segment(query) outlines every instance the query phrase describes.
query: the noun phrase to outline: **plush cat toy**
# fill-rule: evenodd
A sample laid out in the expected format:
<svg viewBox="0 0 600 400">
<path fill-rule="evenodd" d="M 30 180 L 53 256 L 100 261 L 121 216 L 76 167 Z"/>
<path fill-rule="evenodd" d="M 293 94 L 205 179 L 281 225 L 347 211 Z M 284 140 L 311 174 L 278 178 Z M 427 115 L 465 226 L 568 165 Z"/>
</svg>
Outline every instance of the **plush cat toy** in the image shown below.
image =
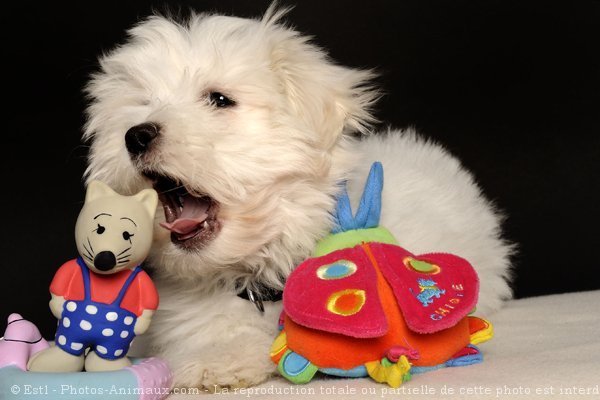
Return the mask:
<svg viewBox="0 0 600 400">
<path fill-rule="evenodd" d="M 443 253 L 415 255 L 399 246 L 389 231 L 378 225 L 381 208 L 381 192 L 383 184 L 383 170 L 380 163 L 373 163 L 357 213 L 353 217 L 347 193 L 340 195 L 335 216 L 337 225 L 333 232 L 318 244 L 314 257 L 300 264 L 289 277 L 283 295 L 282 330 L 272 346 L 271 357 L 284 377 L 295 383 L 308 383 L 318 371 L 331 375 L 347 377 L 369 376 L 378 382 L 385 382 L 397 388 L 414 373 L 450 366 L 467 365 L 483 361 L 480 352 L 474 345 L 492 338 L 492 325 L 485 320 L 467 316 L 474 308 L 477 301 L 479 283 L 475 271 L 467 261 L 454 255 Z"/>
<path fill-rule="evenodd" d="M 51 296 L 50 309 L 59 322 L 55 338 L 56 345 L 36 353 L 30 358 L 27 366 L 30 371 L 59 372 L 81 371 L 84 367 L 86 371 L 100 371 L 117 370 L 132 364 L 125 356 L 134 337 L 145 332 L 158 305 L 158 294 L 150 278 L 139 266 L 148 254 L 153 239 L 153 222 L 158 200 L 157 193 L 151 189 L 144 190 L 133 196 L 121 196 L 99 181 L 89 183 L 84 205 L 78 217 L 75 229 L 75 236 L 79 257 L 62 265 L 56 273 L 50 287 Z"/>
</svg>

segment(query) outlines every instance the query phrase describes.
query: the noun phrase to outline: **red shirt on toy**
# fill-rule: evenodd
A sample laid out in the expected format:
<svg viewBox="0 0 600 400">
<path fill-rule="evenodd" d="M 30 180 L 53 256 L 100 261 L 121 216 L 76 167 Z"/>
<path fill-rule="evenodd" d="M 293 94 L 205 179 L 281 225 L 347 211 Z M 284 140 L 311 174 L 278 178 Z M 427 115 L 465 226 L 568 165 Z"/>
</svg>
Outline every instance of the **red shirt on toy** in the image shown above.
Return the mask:
<svg viewBox="0 0 600 400">
<path fill-rule="evenodd" d="M 121 303 L 121 307 L 139 316 L 142 314 L 143 310 L 157 310 L 159 298 L 156 289 L 146 271 L 141 271 L 131 283 Z M 83 277 L 76 258 L 63 264 L 55 274 L 50 287 L 50 292 L 58 296 L 62 296 L 67 300 L 84 300 L 84 288 Z M 91 297 L 94 302 L 109 304 L 114 301 L 132 271 L 128 269 L 117 273 L 104 275 L 96 274 L 90 274 Z"/>
</svg>

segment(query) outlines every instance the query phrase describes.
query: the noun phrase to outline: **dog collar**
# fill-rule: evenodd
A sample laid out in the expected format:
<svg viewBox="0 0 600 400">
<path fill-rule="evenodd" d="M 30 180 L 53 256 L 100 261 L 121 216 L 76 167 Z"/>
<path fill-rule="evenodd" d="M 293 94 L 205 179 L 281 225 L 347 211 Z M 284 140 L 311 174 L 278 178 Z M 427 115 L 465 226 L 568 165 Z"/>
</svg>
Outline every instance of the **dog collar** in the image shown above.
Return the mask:
<svg viewBox="0 0 600 400">
<path fill-rule="evenodd" d="M 237 296 L 245 300 L 252 302 L 258 310 L 262 313 L 264 313 L 264 301 L 278 301 L 282 300 L 282 291 L 280 290 L 264 286 L 265 285 L 259 285 L 258 288 L 251 289 L 247 287 L 237 294 Z"/>
</svg>

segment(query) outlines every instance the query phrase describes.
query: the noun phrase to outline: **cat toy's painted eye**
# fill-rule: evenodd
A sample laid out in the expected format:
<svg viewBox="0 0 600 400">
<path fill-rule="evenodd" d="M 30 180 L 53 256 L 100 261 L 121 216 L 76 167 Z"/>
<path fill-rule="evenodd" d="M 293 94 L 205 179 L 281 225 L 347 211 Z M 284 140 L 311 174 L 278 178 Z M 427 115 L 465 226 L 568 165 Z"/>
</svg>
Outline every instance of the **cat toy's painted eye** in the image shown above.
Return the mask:
<svg viewBox="0 0 600 400">
<path fill-rule="evenodd" d="M 97 234 L 101 234 L 104 233 L 105 229 L 106 229 L 105 227 L 100 225 L 99 223 L 97 227 L 95 230 Z"/>
<path fill-rule="evenodd" d="M 210 103 L 214 105 L 219 108 L 223 108 L 233 106 L 236 104 L 235 102 L 223 94 L 219 92 L 211 92 L 210 91 L 209 96 Z"/>
<path fill-rule="evenodd" d="M 126 231 L 124 231 L 122 235 L 124 240 L 129 240 L 130 242 L 131 237 L 132 237 L 135 235 Z"/>
</svg>

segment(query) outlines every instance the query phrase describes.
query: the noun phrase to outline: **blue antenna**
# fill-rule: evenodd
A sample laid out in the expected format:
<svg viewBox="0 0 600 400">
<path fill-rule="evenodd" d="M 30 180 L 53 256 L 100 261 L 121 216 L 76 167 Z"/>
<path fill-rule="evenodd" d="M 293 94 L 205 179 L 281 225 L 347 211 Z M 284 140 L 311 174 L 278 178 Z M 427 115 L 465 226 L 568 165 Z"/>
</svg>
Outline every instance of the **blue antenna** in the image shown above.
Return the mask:
<svg viewBox="0 0 600 400">
<path fill-rule="evenodd" d="M 332 233 L 338 233 L 352 230 L 378 227 L 381 213 L 381 197 L 383 186 L 383 168 L 381 162 L 374 162 L 371 167 L 363 192 L 359 206 L 355 216 L 353 215 L 347 191 L 345 185 L 338 199 L 334 216 L 337 225 L 332 229 Z"/>
</svg>

